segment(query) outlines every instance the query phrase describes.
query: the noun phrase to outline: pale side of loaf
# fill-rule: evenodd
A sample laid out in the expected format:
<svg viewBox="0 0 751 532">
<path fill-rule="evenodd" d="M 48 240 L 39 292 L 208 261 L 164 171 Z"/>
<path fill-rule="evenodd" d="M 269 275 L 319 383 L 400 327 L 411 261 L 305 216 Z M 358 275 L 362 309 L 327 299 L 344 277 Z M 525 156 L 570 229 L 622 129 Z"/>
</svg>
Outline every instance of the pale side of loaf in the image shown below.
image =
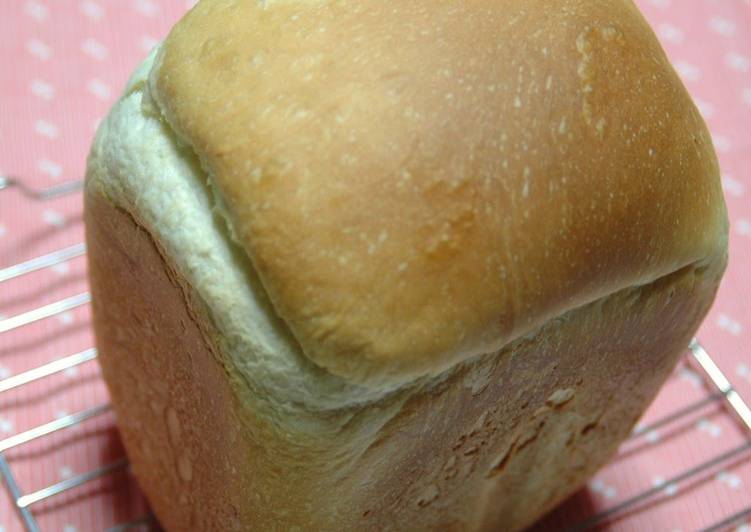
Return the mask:
<svg viewBox="0 0 751 532">
<path fill-rule="evenodd" d="M 88 167 L 85 211 L 97 341 L 102 366 L 134 471 L 167 530 L 512 530 L 523 528 L 576 489 L 613 453 L 657 391 L 711 304 L 727 260 L 727 225 L 716 160 L 706 128 L 645 22 L 629 0 L 415 2 L 294 0 L 257 2 L 204 0 L 177 25 L 163 45 L 141 66 L 97 134 Z"/>
</svg>

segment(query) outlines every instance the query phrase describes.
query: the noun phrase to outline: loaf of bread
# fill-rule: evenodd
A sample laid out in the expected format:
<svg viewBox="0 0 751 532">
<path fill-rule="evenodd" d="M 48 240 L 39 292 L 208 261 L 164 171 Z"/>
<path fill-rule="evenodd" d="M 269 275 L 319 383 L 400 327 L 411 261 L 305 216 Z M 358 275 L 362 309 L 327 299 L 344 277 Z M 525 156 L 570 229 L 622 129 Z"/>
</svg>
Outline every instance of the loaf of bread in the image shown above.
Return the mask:
<svg viewBox="0 0 751 532">
<path fill-rule="evenodd" d="M 706 127 L 647 24 L 630 0 L 202 0 L 138 69 L 98 132 L 88 162 L 85 209 L 96 338 L 102 367 L 132 468 L 166 530 L 353 530 L 520 530 L 580 487 L 612 455 L 661 386 L 710 306 L 727 262 L 727 223 L 715 156 Z"/>
</svg>

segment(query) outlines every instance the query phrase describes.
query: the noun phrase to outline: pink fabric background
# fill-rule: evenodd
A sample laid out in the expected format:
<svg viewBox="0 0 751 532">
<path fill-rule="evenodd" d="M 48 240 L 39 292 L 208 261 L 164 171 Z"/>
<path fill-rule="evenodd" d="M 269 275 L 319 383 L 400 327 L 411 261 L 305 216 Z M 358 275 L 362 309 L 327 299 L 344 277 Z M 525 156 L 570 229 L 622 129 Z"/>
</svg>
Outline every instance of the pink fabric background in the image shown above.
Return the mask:
<svg viewBox="0 0 751 532">
<path fill-rule="evenodd" d="M 132 68 L 192 3 L 181 0 L 4 0 L 0 6 L 0 174 L 19 176 L 31 186 L 41 188 L 82 177 L 87 150 L 97 123 L 116 98 Z M 711 127 L 720 158 L 731 223 L 731 262 L 720 296 L 698 336 L 745 398 L 751 399 L 751 281 L 748 276 L 751 256 L 751 3 L 747 0 L 639 0 L 642 7 Z M 540 530 L 560 528 L 608 507 L 748 438 L 724 409 L 714 405 L 670 427 L 626 444 L 623 453 L 581 492 L 539 526 Z M 666 486 L 661 500 L 608 524 L 611 530 L 694 530 L 751 505 L 751 455 L 747 455 L 686 485 Z M 9 452 L 7 457 L 25 493 L 122 456 L 112 417 L 104 416 Z M 82 241 L 80 193 L 46 203 L 32 202 L 13 189 L 0 192 L 0 268 Z M 0 439 L 64 415 L 108 401 L 94 362 L 0 396 Z M 92 483 L 34 507 L 35 515 L 44 531 L 100 530 L 148 511 L 131 478 L 124 472 Z M 92 346 L 87 307 L 0 335 L 0 379 Z M 86 290 L 84 259 L 79 259 L 0 285 L 0 319 Z M 708 393 L 694 371 L 682 365 L 671 379 L 647 417 L 652 420 Z M 0 490 L 0 532 L 22 529 L 4 488 Z M 751 531 L 751 525 L 738 525 L 738 530 Z"/>
</svg>

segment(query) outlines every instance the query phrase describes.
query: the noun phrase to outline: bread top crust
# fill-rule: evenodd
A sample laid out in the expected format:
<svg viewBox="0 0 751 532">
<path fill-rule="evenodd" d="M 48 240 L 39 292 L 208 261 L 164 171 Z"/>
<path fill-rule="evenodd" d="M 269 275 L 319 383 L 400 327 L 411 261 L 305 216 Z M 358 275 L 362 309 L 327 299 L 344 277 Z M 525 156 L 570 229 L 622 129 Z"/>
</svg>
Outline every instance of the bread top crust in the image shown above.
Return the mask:
<svg viewBox="0 0 751 532">
<path fill-rule="evenodd" d="M 359 0 L 202 0 L 171 32 L 150 75 L 150 92 L 173 129 L 199 156 L 234 239 L 246 250 L 279 316 L 286 322 L 307 357 L 336 375 L 371 386 L 436 373 L 478 354 L 492 352 L 561 313 L 628 286 L 645 283 L 692 263 L 701 263 L 726 252 L 727 224 L 716 159 L 706 127 L 645 21 L 630 0 L 527 0 L 458 2 Z"/>
</svg>

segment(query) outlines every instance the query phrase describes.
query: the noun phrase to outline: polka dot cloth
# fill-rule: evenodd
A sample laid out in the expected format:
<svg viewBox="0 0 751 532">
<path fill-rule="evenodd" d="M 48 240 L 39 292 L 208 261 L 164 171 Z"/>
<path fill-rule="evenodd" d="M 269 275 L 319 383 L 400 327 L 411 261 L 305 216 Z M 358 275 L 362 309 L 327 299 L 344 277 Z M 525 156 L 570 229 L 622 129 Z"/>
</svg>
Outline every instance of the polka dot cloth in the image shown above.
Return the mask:
<svg viewBox="0 0 751 532">
<path fill-rule="evenodd" d="M 193 2 L 180 0 L 14 0 L 3 2 L 0 19 L 0 175 L 19 176 L 31 187 L 40 189 L 81 178 L 94 129 L 120 91 L 130 71 Z M 751 3 L 747 0 L 642 0 L 638 1 L 711 128 L 720 159 L 731 224 L 731 263 L 718 300 L 698 335 L 743 396 L 751 400 L 751 310 L 751 125 Z M 669 482 L 673 475 L 741 443 L 745 437 L 738 424 L 721 407 L 710 405 L 676 424 L 649 431 L 624 445 L 621 454 L 580 492 L 538 526 L 538 530 L 559 529 L 612 506 L 651 486 L 660 495 L 657 503 L 636 509 L 606 526 L 613 530 L 695 530 L 751 505 L 751 452 L 686 483 Z M 29 492 L 117 460 L 123 453 L 110 413 L 13 450 L 6 455 L 23 491 Z M 44 202 L 31 201 L 17 190 L 0 191 L 0 268 L 82 241 L 83 236 L 80 193 Z M 15 391 L 0 394 L 0 440 L 37 425 L 108 401 L 95 363 L 88 363 Z M 117 472 L 32 508 L 42 530 L 82 531 L 99 530 L 149 512 L 127 470 Z M 0 335 L 0 379 L 93 346 L 88 309 L 85 305 L 46 320 Z M 0 319 L 86 290 L 85 261 L 80 258 L 0 285 Z M 691 366 L 681 366 L 668 382 L 643 424 L 707 395 L 701 376 Z M 5 491 L 0 489 L 0 532 L 22 530 Z M 738 531 L 751 531 L 751 525 L 733 524 Z"/>
</svg>

